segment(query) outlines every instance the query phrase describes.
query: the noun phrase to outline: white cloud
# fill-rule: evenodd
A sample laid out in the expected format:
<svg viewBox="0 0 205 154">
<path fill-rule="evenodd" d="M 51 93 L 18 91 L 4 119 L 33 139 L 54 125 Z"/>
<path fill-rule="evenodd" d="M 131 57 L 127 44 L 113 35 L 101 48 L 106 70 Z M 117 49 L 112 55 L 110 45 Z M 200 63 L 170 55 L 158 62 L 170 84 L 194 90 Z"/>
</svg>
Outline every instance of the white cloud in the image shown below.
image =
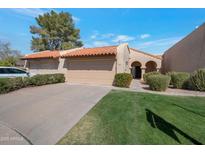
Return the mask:
<svg viewBox="0 0 205 154">
<path fill-rule="evenodd" d="M 104 41 L 94 41 L 93 44 L 93 46 L 97 47 L 102 46 L 108 46 L 110 44 L 108 42 Z"/>
<path fill-rule="evenodd" d="M 139 43 L 135 45 L 137 47 L 135 48 L 142 49 L 150 48 L 154 47 L 152 48 L 157 47 L 169 47 L 173 45 L 182 39 L 184 37 L 171 37 L 169 38 L 160 39 L 156 40 L 150 41 Z"/>
<path fill-rule="evenodd" d="M 99 34 L 100 33 L 96 30 L 94 32 L 93 30 L 93 34 L 89 37 L 93 40 L 96 39 Z"/>
<path fill-rule="evenodd" d="M 90 36 L 91 39 L 95 39 L 97 36 L 98 35 L 94 34 Z"/>
<path fill-rule="evenodd" d="M 13 9 L 10 9 L 13 11 L 18 14 L 19 14 L 32 17 L 38 17 L 39 15 L 43 15 L 43 14 L 52 10 L 55 10 L 53 11 L 58 12 L 57 10 L 53 9 L 46 9 L 32 8 L 17 8 Z M 77 16 L 72 16 L 73 21 L 76 23 L 80 21 L 80 18 L 76 17 Z"/>
<path fill-rule="evenodd" d="M 196 25 L 198 26 L 195 26 L 195 30 L 196 29 L 200 26 Z"/>
<path fill-rule="evenodd" d="M 45 11 L 41 9 L 37 8 L 19 8 L 15 9 L 10 9 L 17 13 L 23 15 L 33 17 L 37 17 L 39 15 L 43 15 L 41 14 L 45 13 Z"/>
<path fill-rule="evenodd" d="M 131 36 L 125 35 L 119 35 L 117 36 L 116 37 L 116 38 L 112 40 L 112 41 L 116 43 L 121 42 L 126 42 L 131 41 L 135 39 L 136 38 Z"/>
<path fill-rule="evenodd" d="M 141 40 L 142 39 L 148 38 L 152 35 L 148 34 L 143 34 L 141 35 L 140 36 Z"/>
<path fill-rule="evenodd" d="M 103 39 L 104 38 L 110 38 L 116 36 L 112 33 L 106 33 L 108 34 L 103 34 L 101 35 Z"/>
<path fill-rule="evenodd" d="M 98 35 L 99 34 L 94 34 L 89 37 L 92 39 L 96 39 Z"/>
<path fill-rule="evenodd" d="M 108 39 L 115 36 L 114 35 L 113 33 L 109 33 L 101 34 L 97 31 L 94 31 L 94 34 L 93 34 L 89 37 L 94 40 L 94 39 L 98 39 L 103 40 L 104 39 Z"/>
<path fill-rule="evenodd" d="M 80 18 L 76 17 L 77 16 L 72 16 L 73 21 L 76 23 L 80 21 Z"/>
</svg>

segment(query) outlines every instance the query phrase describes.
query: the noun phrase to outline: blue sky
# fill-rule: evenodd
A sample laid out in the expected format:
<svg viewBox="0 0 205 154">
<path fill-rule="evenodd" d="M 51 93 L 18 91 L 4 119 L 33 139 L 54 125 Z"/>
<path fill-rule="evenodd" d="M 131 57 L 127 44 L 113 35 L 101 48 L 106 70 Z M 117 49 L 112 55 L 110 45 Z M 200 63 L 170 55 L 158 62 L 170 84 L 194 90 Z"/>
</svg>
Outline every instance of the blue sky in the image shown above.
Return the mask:
<svg viewBox="0 0 205 154">
<path fill-rule="evenodd" d="M 205 21 L 205 9 L 55 9 L 57 12 L 64 11 L 70 12 L 73 16 L 76 27 L 80 29 L 80 35 L 85 47 L 91 47 L 113 45 L 125 42 L 129 43 L 129 46 L 147 52 L 154 54 L 161 54 L 200 25 Z M 0 9 L 0 40 L 9 41 L 13 48 L 20 50 L 23 54 L 32 53 L 30 49 L 31 41 L 31 35 L 29 31 L 29 25 L 36 25 L 35 18 L 37 16 L 51 10 L 52 9 L 39 9 Z"/>
</svg>

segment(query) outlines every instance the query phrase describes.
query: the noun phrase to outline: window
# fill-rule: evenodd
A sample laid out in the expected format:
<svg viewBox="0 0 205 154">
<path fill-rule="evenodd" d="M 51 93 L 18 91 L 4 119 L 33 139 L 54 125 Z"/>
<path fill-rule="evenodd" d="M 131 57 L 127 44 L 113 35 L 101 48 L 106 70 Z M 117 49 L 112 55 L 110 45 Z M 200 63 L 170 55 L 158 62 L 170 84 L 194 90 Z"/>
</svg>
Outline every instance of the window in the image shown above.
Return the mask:
<svg viewBox="0 0 205 154">
<path fill-rule="evenodd" d="M 0 68 L 0 74 L 6 74 L 5 69 L 6 68 Z"/>
<path fill-rule="evenodd" d="M 8 68 L 8 71 L 12 74 L 25 74 L 26 72 L 25 71 L 13 68 Z"/>
<path fill-rule="evenodd" d="M 0 68 L 0 74 L 25 74 L 26 72 L 25 71 L 13 68 Z"/>
</svg>

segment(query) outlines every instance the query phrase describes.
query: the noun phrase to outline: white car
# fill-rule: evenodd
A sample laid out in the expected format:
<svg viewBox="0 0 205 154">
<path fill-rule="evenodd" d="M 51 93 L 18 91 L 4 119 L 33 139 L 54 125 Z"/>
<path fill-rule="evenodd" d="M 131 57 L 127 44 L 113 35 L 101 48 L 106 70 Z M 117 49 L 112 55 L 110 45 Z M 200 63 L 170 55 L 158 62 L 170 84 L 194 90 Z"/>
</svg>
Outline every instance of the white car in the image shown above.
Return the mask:
<svg viewBox="0 0 205 154">
<path fill-rule="evenodd" d="M 35 74 L 30 73 L 24 70 L 20 69 L 16 67 L 0 67 L 0 78 L 8 78 L 23 77 L 31 77 L 35 75 Z"/>
</svg>

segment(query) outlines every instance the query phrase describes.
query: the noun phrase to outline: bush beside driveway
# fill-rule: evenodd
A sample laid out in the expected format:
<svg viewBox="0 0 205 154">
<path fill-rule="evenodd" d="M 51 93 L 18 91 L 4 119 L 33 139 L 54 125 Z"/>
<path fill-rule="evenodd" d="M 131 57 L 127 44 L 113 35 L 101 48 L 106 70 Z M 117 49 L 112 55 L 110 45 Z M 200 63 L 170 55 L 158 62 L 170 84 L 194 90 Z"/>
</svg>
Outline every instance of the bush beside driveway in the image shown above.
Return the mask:
<svg viewBox="0 0 205 154">
<path fill-rule="evenodd" d="M 0 78 L 0 94 L 6 93 L 19 89 L 26 87 L 37 86 L 45 85 L 50 84 L 61 83 L 65 82 L 65 78 L 64 74 L 57 73 L 59 74 L 42 74 L 36 75 L 32 77 L 27 77 L 21 78 L 23 77 L 11 78 Z"/>
</svg>

